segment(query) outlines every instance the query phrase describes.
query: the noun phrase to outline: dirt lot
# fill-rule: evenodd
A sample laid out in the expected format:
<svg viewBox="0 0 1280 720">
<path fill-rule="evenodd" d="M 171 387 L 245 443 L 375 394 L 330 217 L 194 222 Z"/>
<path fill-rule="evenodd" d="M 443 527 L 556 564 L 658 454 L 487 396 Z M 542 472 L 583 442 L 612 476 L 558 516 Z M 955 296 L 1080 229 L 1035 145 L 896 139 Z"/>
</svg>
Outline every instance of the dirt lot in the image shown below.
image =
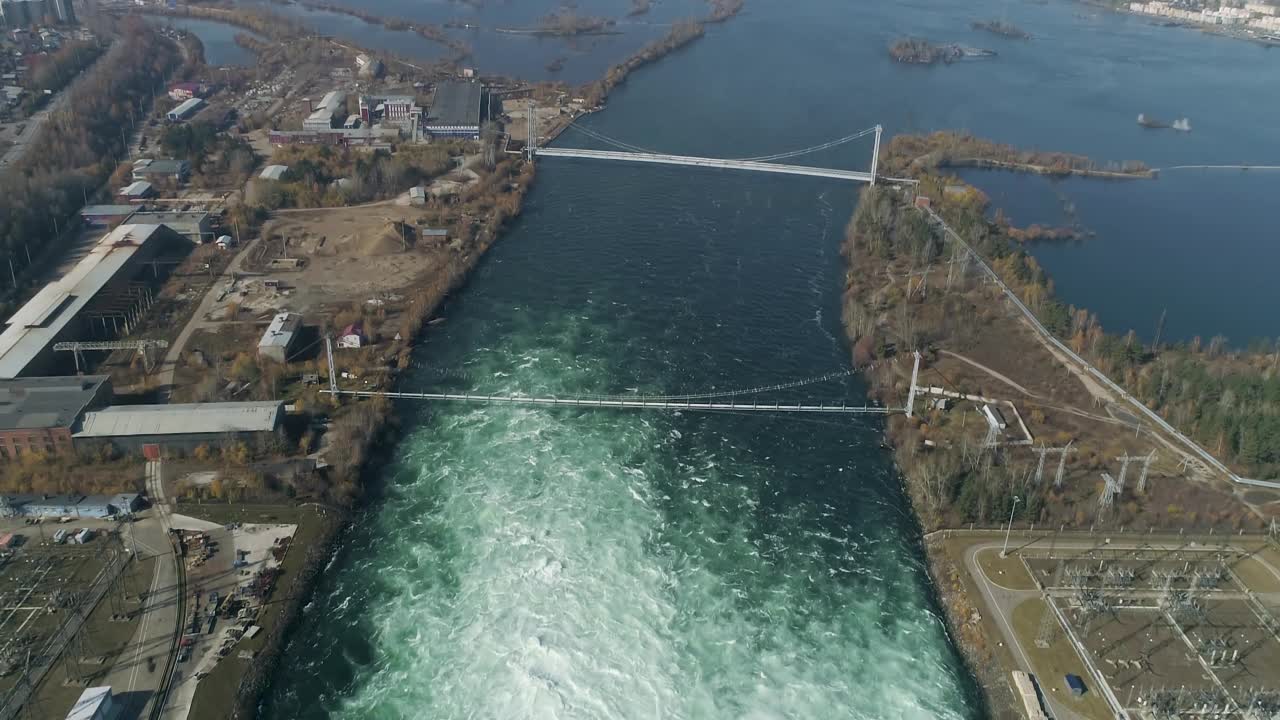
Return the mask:
<svg viewBox="0 0 1280 720">
<path fill-rule="evenodd" d="M 311 310 L 346 303 L 378 304 L 410 286 L 444 264 L 448 251 L 444 243 L 426 243 L 415 230 L 424 214 L 417 208 L 389 202 L 356 207 L 280 212 L 263 230 L 264 239 L 254 256 L 246 261 L 244 270 L 261 274 L 239 281 L 236 292 L 227 296 L 223 309 L 231 302 L 255 315 L 270 310 Z M 272 260 L 300 260 L 298 269 L 290 269 Z M 267 288 L 267 281 L 279 281 L 279 289 Z"/>
</svg>

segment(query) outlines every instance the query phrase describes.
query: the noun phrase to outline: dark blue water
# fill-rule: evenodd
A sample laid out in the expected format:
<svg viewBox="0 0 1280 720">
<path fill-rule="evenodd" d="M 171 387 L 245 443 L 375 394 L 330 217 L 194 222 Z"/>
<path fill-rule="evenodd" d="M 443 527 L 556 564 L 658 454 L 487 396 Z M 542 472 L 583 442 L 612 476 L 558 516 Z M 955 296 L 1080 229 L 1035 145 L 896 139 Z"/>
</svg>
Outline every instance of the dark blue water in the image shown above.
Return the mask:
<svg viewBox="0 0 1280 720">
<path fill-rule="evenodd" d="M 263 38 L 248 30 L 224 23 L 209 20 L 190 18 L 165 17 L 152 19 L 158 24 L 184 29 L 196 35 L 202 42 L 204 49 L 205 63 L 211 66 L 251 66 L 255 61 L 254 54 L 237 44 L 234 39 L 237 34 L 242 34 L 262 40 Z"/>
<path fill-rule="evenodd" d="M 600 77 L 606 70 L 646 44 L 664 36 L 673 22 L 708 14 L 706 6 L 697 0 L 664 0 L 654 3 L 649 13 L 627 18 L 631 0 L 591 0 L 576 4 L 576 15 L 611 18 L 618 21 L 609 34 L 571 37 L 543 37 L 499 32 L 499 29 L 526 29 L 538 26 L 540 19 L 562 7 L 559 3 L 543 1 L 523 3 L 486 2 L 478 6 L 448 1 L 382 0 L 364 3 L 351 0 L 345 4 L 387 18 L 399 18 L 430 24 L 464 23 L 471 27 L 447 29 L 448 34 L 470 47 L 474 54 L 463 63 L 476 66 L 484 72 L 536 80 L 553 79 L 570 83 L 587 83 Z M 356 41 L 374 50 L 388 50 L 412 59 L 433 60 L 452 55 L 452 51 L 409 31 L 392 31 L 340 13 L 312 10 L 297 4 L 268 4 L 270 11 L 293 17 L 323 33 Z M 557 59 L 563 60 L 563 69 L 550 73 L 545 66 Z"/>
</svg>

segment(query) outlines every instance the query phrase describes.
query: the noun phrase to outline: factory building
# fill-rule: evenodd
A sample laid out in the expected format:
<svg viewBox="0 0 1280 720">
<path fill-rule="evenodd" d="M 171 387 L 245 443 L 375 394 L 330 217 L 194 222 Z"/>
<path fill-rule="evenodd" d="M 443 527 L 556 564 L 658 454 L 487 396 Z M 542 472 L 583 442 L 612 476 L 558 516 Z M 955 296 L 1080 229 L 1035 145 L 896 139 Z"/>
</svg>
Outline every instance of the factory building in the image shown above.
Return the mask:
<svg viewBox="0 0 1280 720">
<path fill-rule="evenodd" d="M 211 216 L 205 211 L 156 211 L 154 212 L 136 212 L 129 218 L 129 222 L 137 224 L 148 224 L 163 225 L 178 234 L 183 236 L 197 244 L 212 241 L 216 235 Z"/>
<path fill-rule="evenodd" d="M 167 113 L 166 117 L 171 122 L 178 122 L 186 120 L 195 114 L 204 104 L 204 100 L 198 97 L 191 97 L 181 103 Z"/>
<path fill-rule="evenodd" d="M 123 222 L 137 211 L 138 207 L 134 205 L 88 205 L 81 209 L 80 215 L 90 227 L 112 227 Z"/>
<path fill-rule="evenodd" d="M 142 181 L 154 182 L 161 181 L 168 181 L 178 185 L 185 182 L 190 172 L 190 165 L 185 160 L 157 159 L 144 159 L 135 160 L 132 171 L 132 178 L 135 182 Z"/>
<path fill-rule="evenodd" d="M 258 347 L 258 356 L 281 363 L 287 362 L 289 356 L 298 339 L 302 323 L 302 316 L 294 313 L 283 312 L 278 314 L 274 317 L 260 340 Z"/>
<path fill-rule="evenodd" d="M 411 96 L 366 96 L 362 95 L 359 99 L 359 116 L 365 123 L 371 123 L 377 120 L 396 120 L 409 118 L 415 109 L 415 98 Z"/>
<path fill-rule="evenodd" d="M 0 380 L 0 460 L 14 461 L 26 452 L 39 452 L 51 454 L 70 454 L 73 450 L 73 436 L 86 412 L 109 405 L 112 397 L 112 388 L 107 375 L 98 376 L 43 377 Z"/>
<path fill-rule="evenodd" d="M 75 442 L 107 442 L 122 451 L 149 453 L 152 447 L 190 451 L 202 445 L 221 446 L 236 442 L 251 441 L 276 433 L 280 428 L 283 412 L 283 403 L 270 401 L 116 406 L 86 413 L 80 430 L 73 435 Z"/>
<path fill-rule="evenodd" d="M 180 236 L 163 226 L 126 223 L 109 232 L 64 276 L 48 284 L 6 321 L 4 329 L 0 334 L 0 378 L 9 379 L 51 373 L 56 367 L 53 345 L 60 341 L 109 339 L 128 329 L 152 299 L 148 290 L 133 282 L 163 246 L 171 242 L 183 242 Z"/>
<path fill-rule="evenodd" d="M 303 122 L 304 130 L 314 132 L 332 129 L 336 117 L 346 117 L 346 94 L 336 89 L 326 94 Z"/>
<path fill-rule="evenodd" d="M 111 495 L 37 495 L 27 494 L 0 496 L 0 517 L 58 517 L 99 519 L 133 514 L 142 508 L 142 497 L 135 493 L 120 493 Z"/>
<path fill-rule="evenodd" d="M 474 82 L 446 81 L 437 85 L 425 124 L 425 131 L 434 136 L 455 137 L 479 139 L 482 116 L 482 104 L 485 93 L 482 84 Z"/>
</svg>

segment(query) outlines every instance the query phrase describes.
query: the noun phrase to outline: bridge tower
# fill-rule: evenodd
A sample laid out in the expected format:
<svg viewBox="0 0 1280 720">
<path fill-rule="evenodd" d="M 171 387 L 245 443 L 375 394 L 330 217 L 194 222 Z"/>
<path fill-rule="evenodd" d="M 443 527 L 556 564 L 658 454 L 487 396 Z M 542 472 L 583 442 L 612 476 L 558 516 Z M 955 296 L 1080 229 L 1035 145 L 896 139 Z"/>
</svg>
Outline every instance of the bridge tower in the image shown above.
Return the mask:
<svg viewBox="0 0 1280 720">
<path fill-rule="evenodd" d="M 525 152 L 527 160 L 531 161 L 535 160 L 537 148 L 537 136 L 536 105 L 531 101 L 529 108 L 527 119 L 527 135 Z"/>
<path fill-rule="evenodd" d="M 871 176 L 870 184 L 875 186 L 877 172 L 879 151 L 881 139 L 882 126 L 877 124 L 874 129 L 875 131 L 873 153 L 870 172 Z"/>
</svg>

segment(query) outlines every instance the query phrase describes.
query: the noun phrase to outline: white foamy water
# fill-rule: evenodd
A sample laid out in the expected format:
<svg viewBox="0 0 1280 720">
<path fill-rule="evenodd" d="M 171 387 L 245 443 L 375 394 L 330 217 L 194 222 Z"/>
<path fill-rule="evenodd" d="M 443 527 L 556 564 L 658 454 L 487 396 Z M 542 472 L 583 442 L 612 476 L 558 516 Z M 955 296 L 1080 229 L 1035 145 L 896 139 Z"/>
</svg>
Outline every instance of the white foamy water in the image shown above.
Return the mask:
<svg viewBox="0 0 1280 720">
<path fill-rule="evenodd" d="M 320 685 L 318 697 L 306 697 L 308 679 L 286 693 L 297 717 L 545 720 L 673 718 L 940 718 L 968 716 L 954 659 L 914 580 L 891 577 L 894 572 L 919 576 L 898 547 L 826 521 L 835 513 L 797 498 L 780 502 L 771 477 L 786 458 L 763 459 L 709 442 L 704 431 L 674 430 L 665 416 L 548 413 L 534 410 L 472 409 L 441 416 L 402 442 L 398 480 L 366 533 L 378 539 L 308 616 L 312 622 L 358 631 L 359 640 L 318 643 L 342 654 L 350 682 L 343 687 Z M 302 675 L 323 674 L 334 658 L 315 657 L 323 663 L 302 666 Z M 303 658 L 312 657 L 301 637 L 293 649 Z M 351 644 L 364 645 L 359 657 L 345 657 Z"/>
</svg>

